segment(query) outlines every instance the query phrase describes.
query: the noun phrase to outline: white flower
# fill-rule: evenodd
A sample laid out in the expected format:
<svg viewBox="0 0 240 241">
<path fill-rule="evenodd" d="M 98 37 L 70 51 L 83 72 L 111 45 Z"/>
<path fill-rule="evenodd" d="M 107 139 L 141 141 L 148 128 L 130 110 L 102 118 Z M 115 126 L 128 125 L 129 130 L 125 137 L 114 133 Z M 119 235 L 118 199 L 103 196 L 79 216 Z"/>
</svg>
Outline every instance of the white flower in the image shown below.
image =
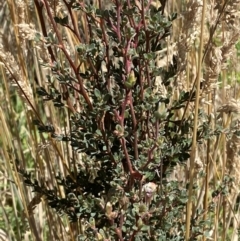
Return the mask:
<svg viewBox="0 0 240 241">
<path fill-rule="evenodd" d="M 150 204 L 151 201 L 153 196 L 155 193 L 157 189 L 157 185 L 155 183 L 151 182 L 147 183 L 143 186 L 143 192 L 145 196 L 145 200 L 146 204 Z"/>
</svg>

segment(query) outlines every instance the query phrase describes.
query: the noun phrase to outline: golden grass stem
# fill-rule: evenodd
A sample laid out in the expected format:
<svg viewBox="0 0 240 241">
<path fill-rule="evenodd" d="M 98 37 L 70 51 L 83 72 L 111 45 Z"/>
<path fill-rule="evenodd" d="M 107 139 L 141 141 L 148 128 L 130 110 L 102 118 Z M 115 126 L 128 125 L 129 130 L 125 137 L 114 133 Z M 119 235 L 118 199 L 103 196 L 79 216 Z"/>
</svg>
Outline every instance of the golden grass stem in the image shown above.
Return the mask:
<svg viewBox="0 0 240 241">
<path fill-rule="evenodd" d="M 207 213 L 208 207 L 208 198 L 209 188 L 210 168 L 209 170 L 210 164 L 210 160 L 211 146 L 211 142 L 209 139 L 207 142 L 207 153 L 205 167 L 205 171 L 206 175 L 204 181 L 205 191 L 204 196 L 204 200 L 203 205 L 204 213 L 203 220 L 206 221 L 208 216 L 208 211 Z M 208 105 L 208 114 L 209 116 L 212 112 L 212 105 Z M 211 101 L 212 99 L 212 95 L 210 92 L 208 96 L 208 101 Z M 204 235 L 203 240 L 204 241 L 206 241 L 206 237 Z"/>
<path fill-rule="evenodd" d="M 190 237 L 190 229 L 192 214 L 192 204 L 193 206 L 192 199 L 193 194 L 194 174 L 195 173 L 194 168 L 195 160 L 197 148 L 197 140 L 198 120 L 198 111 L 199 107 L 200 91 L 200 85 L 202 66 L 202 59 L 204 31 L 205 10 L 206 8 L 206 0 L 204 0 L 203 3 L 202 13 L 201 26 L 200 42 L 198 60 L 198 67 L 197 74 L 196 89 L 195 110 L 194 121 L 194 125 L 192 143 L 192 148 L 190 156 L 190 161 L 189 178 L 189 182 L 188 199 L 186 213 L 186 227 L 185 240 L 188 241 Z"/>
</svg>

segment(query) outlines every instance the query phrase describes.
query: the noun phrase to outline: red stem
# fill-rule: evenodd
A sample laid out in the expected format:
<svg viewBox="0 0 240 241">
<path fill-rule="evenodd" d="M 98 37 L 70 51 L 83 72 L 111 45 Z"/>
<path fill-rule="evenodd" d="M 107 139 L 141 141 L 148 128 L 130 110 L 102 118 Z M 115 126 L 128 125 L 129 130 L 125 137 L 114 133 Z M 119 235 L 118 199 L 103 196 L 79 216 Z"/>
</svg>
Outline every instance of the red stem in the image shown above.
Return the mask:
<svg viewBox="0 0 240 241">
<path fill-rule="evenodd" d="M 93 109 L 93 107 L 88 95 L 86 91 L 85 90 L 83 83 L 78 72 L 78 69 L 73 62 L 71 58 L 66 50 L 66 49 L 63 43 L 62 38 L 59 32 L 56 24 L 54 20 L 49 6 L 47 0 L 42 0 L 44 1 L 46 10 L 52 25 L 55 33 L 56 33 L 57 38 L 59 42 L 59 47 L 63 52 L 69 62 L 69 63 L 73 70 L 75 74 L 81 89 L 80 88 L 81 94 L 84 98 L 88 105 L 91 110 Z"/>
</svg>

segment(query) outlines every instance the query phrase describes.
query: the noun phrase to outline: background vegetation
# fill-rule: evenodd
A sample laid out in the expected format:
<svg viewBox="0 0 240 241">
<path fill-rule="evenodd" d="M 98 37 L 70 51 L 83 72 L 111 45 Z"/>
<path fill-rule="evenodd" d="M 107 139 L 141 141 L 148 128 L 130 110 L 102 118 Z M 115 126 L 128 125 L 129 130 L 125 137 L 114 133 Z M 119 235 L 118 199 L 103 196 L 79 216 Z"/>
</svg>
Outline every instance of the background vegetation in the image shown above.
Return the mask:
<svg viewBox="0 0 240 241">
<path fill-rule="evenodd" d="M 240 225 L 239 186 L 240 182 L 239 163 L 240 136 L 238 115 L 240 110 L 239 97 L 239 0 L 213 1 L 164 1 L 141 1 L 123 0 L 107 1 L 8 0 L 1 3 L 0 17 L 2 23 L 0 53 L 1 70 L 0 95 L 0 145 L 0 196 L 0 239 L 5 240 L 226 240 L 239 241 Z"/>
</svg>

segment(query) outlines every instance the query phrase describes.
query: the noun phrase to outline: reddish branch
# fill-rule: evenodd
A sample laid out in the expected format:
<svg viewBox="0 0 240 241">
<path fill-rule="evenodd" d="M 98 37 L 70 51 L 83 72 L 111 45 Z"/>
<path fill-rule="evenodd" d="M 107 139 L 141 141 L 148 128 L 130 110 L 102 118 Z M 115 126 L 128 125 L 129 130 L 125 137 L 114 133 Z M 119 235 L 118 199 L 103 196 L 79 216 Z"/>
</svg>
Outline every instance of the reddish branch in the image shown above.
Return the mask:
<svg viewBox="0 0 240 241">
<path fill-rule="evenodd" d="M 80 86 L 80 92 L 81 94 L 84 98 L 88 105 L 90 109 L 93 109 L 93 107 L 89 97 L 85 89 L 81 78 L 80 77 L 78 70 L 78 69 L 73 62 L 67 51 L 65 47 L 61 36 L 59 32 L 56 24 L 53 18 L 49 5 L 47 0 L 43 0 L 47 13 L 57 37 L 59 43 L 58 47 L 62 50 L 68 61 L 70 65 L 74 72 Z"/>
</svg>

